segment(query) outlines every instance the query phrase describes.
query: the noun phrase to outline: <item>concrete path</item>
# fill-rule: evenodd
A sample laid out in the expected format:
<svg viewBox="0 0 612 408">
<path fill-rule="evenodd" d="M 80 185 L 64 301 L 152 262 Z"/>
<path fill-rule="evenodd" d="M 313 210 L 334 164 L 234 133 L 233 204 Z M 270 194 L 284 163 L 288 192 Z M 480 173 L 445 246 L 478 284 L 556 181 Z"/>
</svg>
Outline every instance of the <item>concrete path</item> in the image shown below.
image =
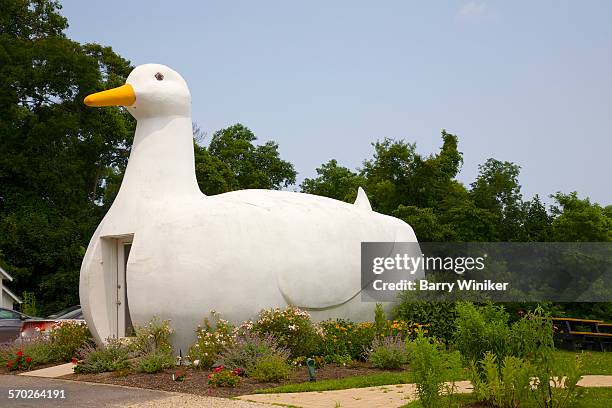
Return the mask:
<svg viewBox="0 0 612 408">
<path fill-rule="evenodd" d="M 7 408 L 27 408 L 31 407 L 40 408 L 70 407 L 79 408 L 108 408 L 118 407 L 141 408 L 169 408 L 192 407 L 215 408 L 267 408 L 272 406 L 235 400 L 175 393 L 103 384 L 79 382 L 75 381 L 13 375 L 0 375 L 0 407 Z M 29 398 L 9 398 L 9 390 L 64 390 L 65 399 Z"/>
<path fill-rule="evenodd" d="M 268 394 L 254 394 L 237 397 L 246 401 L 285 405 L 308 408 L 332 408 L 336 407 L 347 408 L 368 408 L 379 407 L 390 408 L 401 407 L 416 399 L 416 388 L 414 384 L 399 384 L 342 390 L 310 392 Z M 456 393 L 469 393 L 473 391 L 470 381 L 460 381 L 455 383 Z"/>
<path fill-rule="evenodd" d="M 73 367 L 76 366 L 72 363 L 67 363 L 59 365 L 36 370 L 23 372 L 17 375 L 36 377 L 55 378 L 74 373 Z"/>
<path fill-rule="evenodd" d="M 416 399 L 415 384 L 400 384 L 333 391 L 286 393 L 245 395 L 237 398 L 249 401 L 273 404 L 290 405 L 302 408 L 333 408 L 338 406 L 342 408 L 361 408 L 382 407 L 389 408 L 400 407 Z M 612 375 L 584 375 L 577 385 L 584 387 L 612 387 Z M 460 381 L 455 384 L 457 393 L 472 393 L 472 387 L 469 381 Z"/>
</svg>

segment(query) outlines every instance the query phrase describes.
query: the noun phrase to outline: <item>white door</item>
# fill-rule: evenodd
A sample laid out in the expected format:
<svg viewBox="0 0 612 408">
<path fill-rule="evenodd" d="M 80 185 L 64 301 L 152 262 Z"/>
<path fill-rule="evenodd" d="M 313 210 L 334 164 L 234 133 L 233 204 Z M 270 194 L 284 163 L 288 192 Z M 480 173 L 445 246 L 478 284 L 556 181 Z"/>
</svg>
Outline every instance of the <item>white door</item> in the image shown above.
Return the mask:
<svg viewBox="0 0 612 408">
<path fill-rule="evenodd" d="M 116 320 L 117 324 L 117 337 L 120 338 L 130 334 L 132 325 L 129 313 L 129 310 L 127 294 L 127 281 L 126 277 L 127 271 L 127 265 L 132 243 L 131 240 L 123 239 L 118 239 L 117 244 L 117 316 Z"/>
</svg>

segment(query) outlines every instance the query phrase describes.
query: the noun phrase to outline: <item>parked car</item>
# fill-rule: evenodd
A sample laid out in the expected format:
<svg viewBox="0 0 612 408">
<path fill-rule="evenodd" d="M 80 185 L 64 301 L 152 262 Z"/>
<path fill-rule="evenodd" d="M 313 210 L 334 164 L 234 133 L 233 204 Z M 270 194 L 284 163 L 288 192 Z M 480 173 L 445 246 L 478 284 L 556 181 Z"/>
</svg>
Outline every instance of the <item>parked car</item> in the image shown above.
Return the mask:
<svg viewBox="0 0 612 408">
<path fill-rule="evenodd" d="M 59 322 L 68 320 L 81 322 L 85 323 L 80 305 L 76 305 L 65 309 L 59 312 L 50 315 L 46 318 L 33 318 L 25 320 L 21 328 L 21 339 L 26 340 L 33 339 L 40 336 L 45 336 L 51 327 Z"/>
<path fill-rule="evenodd" d="M 0 308 L 0 343 L 11 342 L 19 338 L 23 323 L 28 319 L 32 319 L 32 317 L 10 309 Z"/>
</svg>

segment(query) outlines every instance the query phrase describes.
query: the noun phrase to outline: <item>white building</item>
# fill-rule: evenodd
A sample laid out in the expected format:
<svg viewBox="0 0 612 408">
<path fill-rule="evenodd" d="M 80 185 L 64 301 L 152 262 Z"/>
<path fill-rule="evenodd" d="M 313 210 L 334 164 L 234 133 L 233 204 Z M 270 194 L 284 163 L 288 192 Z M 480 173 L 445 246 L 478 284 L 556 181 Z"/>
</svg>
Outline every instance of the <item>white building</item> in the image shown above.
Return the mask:
<svg viewBox="0 0 612 408">
<path fill-rule="evenodd" d="M 4 283 L 6 281 L 10 282 L 14 279 L 7 272 L 0 267 L 0 284 L 1 288 L 0 293 L 0 307 L 11 309 L 13 309 L 15 303 L 22 304 L 21 300 L 6 287 Z"/>
</svg>

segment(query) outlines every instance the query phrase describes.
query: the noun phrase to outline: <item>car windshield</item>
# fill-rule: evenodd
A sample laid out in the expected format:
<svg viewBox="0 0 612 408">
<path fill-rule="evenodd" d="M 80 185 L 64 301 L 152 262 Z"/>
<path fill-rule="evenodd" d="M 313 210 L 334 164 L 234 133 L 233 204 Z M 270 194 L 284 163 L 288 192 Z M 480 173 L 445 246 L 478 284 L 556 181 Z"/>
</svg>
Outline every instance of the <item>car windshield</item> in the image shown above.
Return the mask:
<svg viewBox="0 0 612 408">
<path fill-rule="evenodd" d="M 49 315 L 48 318 L 59 318 L 64 316 L 65 315 L 78 309 L 80 309 L 80 305 L 76 305 L 62 310 L 56 313 Z"/>
</svg>

